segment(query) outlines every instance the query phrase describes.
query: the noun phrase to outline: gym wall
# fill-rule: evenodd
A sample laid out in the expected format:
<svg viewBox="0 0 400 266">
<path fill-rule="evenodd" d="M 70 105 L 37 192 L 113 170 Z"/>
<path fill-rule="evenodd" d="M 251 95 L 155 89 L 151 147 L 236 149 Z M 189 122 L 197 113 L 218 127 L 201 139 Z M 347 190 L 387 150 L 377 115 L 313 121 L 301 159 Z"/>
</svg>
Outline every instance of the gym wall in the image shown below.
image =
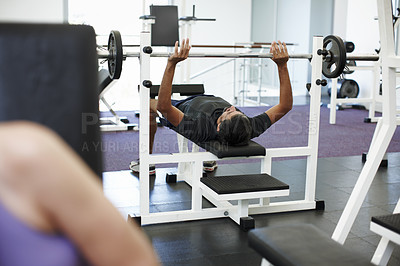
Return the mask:
<svg viewBox="0 0 400 266">
<path fill-rule="evenodd" d="M 253 0 L 252 15 L 252 35 L 251 40 L 255 42 L 270 42 L 274 40 L 283 40 L 281 41 L 296 43 L 297 45 L 289 48 L 289 53 L 312 53 L 312 39 L 314 35 L 326 36 L 332 33 L 333 21 L 333 0 L 304 0 L 300 1 L 292 0 Z M 306 95 L 305 84 L 310 81 L 311 67 L 309 63 L 303 60 L 292 60 L 289 63 L 289 69 L 291 76 L 293 91 L 294 95 Z M 272 74 L 268 73 L 264 73 L 263 80 L 274 79 L 273 84 L 278 85 L 278 77 L 275 69 Z"/>
<path fill-rule="evenodd" d="M 355 43 L 355 49 L 352 53 L 359 54 L 364 54 L 375 53 L 375 49 L 379 49 L 380 46 L 379 41 L 379 27 L 377 17 L 377 5 L 376 0 L 352 0 L 348 2 L 346 35 L 342 38 Z M 369 97 L 372 89 L 373 77 L 370 71 L 356 71 L 352 74 L 345 77 L 356 80 L 359 85 L 360 89 L 359 97 Z M 372 62 L 360 62 L 356 65 L 372 65 Z"/>
<path fill-rule="evenodd" d="M 251 30 L 251 6 L 252 0 L 204 0 L 200 1 L 190 0 L 186 0 L 186 4 L 183 8 L 180 1 L 173 1 L 179 6 L 178 13 L 179 17 L 192 15 L 192 6 L 196 4 L 196 11 L 195 16 L 199 18 L 215 18 L 216 21 L 205 22 L 199 21 L 192 26 L 192 37 L 191 39 L 193 44 L 214 44 L 219 45 L 224 44 L 233 45 L 240 42 L 250 42 Z M 193 80 L 193 83 L 204 83 L 206 91 L 206 93 L 218 95 L 233 103 L 234 101 L 234 64 L 233 61 Z M 191 73 L 194 74 L 225 61 L 226 59 L 207 59 L 196 59 L 190 60 L 191 68 Z M 216 51 L 223 53 L 228 53 L 234 51 L 231 49 L 224 49 L 220 48 Z M 217 50 L 195 49 L 199 52 L 207 51 L 211 53 Z M 178 70 L 176 81 L 180 80 L 180 73 Z M 186 37 L 181 35 L 180 37 Z"/>
<path fill-rule="evenodd" d="M 36 1 L 28 0 L 1 0 L 0 9 L 0 22 L 24 22 L 41 23 L 39 22 L 48 23 L 66 23 L 68 20 L 68 0 L 34 0 Z"/>
</svg>

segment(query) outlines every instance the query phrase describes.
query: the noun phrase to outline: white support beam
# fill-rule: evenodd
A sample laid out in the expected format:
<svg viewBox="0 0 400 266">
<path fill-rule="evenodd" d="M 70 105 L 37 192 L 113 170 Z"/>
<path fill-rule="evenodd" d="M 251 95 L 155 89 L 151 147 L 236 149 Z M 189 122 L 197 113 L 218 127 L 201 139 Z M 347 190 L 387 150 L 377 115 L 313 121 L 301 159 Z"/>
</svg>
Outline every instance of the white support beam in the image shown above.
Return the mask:
<svg viewBox="0 0 400 266">
<path fill-rule="evenodd" d="M 323 45 L 323 37 L 313 37 L 313 54 L 311 63 L 312 67 L 311 85 L 310 94 L 310 107 L 308 137 L 308 147 L 310 147 L 310 156 L 307 157 L 306 175 L 305 192 L 305 199 L 310 201 L 311 200 L 315 200 L 316 180 L 317 170 L 318 150 L 319 138 L 320 116 L 321 85 L 317 85 L 317 81 L 322 79 L 322 56 L 318 55 L 318 51 Z"/>
<path fill-rule="evenodd" d="M 335 229 L 332 236 L 333 239 L 341 244 L 344 243 L 349 233 L 374 178 L 381 161 L 384 157 L 386 151 L 396 129 L 396 93 L 395 89 L 396 85 L 396 68 L 400 66 L 400 60 L 394 56 L 394 46 L 392 12 L 392 4 L 390 0 L 377 0 L 381 46 L 381 50 L 380 54 L 382 61 L 382 86 L 383 108 L 381 124 L 376 130 L 373 143 L 371 145 L 367 160 L 362 170 L 348 201 Z"/>
<path fill-rule="evenodd" d="M 143 81 L 150 80 L 150 55 L 143 52 L 143 47 L 150 46 L 151 44 L 151 37 L 150 32 L 142 31 L 140 35 L 140 83 L 140 115 L 139 122 L 140 120 L 139 143 L 140 169 L 140 211 L 141 215 L 145 215 L 149 214 L 149 188 L 150 184 L 149 179 L 149 163 L 150 165 L 149 156 L 150 151 L 149 142 L 150 138 L 149 119 L 150 101 L 149 103 L 150 95 L 150 90 L 143 85 Z"/>
</svg>

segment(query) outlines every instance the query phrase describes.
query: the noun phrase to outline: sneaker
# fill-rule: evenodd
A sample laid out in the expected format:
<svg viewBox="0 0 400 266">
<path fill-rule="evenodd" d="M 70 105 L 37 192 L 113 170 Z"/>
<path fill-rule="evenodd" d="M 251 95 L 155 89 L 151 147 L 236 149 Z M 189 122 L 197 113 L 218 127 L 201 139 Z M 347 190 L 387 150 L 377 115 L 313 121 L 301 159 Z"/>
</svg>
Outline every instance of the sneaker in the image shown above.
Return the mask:
<svg viewBox="0 0 400 266">
<path fill-rule="evenodd" d="M 140 162 L 138 161 L 132 161 L 129 166 L 129 168 L 133 171 L 131 172 L 138 173 L 140 172 Z M 149 175 L 155 175 L 156 171 L 155 169 L 155 165 L 154 164 L 150 164 L 149 167 Z"/>
<path fill-rule="evenodd" d="M 204 161 L 203 164 L 203 170 L 207 172 L 211 172 L 215 170 L 218 166 L 216 162 L 217 161 Z"/>
</svg>

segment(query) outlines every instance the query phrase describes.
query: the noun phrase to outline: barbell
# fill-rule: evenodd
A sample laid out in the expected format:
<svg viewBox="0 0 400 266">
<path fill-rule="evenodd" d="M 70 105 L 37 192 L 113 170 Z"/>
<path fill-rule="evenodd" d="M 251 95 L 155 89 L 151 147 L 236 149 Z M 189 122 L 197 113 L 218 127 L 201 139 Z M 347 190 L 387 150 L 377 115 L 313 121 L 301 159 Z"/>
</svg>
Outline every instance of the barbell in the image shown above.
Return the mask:
<svg viewBox="0 0 400 266">
<path fill-rule="evenodd" d="M 348 60 L 361 61 L 378 61 L 380 56 L 375 54 L 365 55 L 346 55 L 346 47 L 343 41 L 340 37 L 333 35 L 329 35 L 324 38 L 323 43 L 323 48 L 318 50 L 319 55 L 323 56 L 322 72 L 325 77 L 330 78 L 337 78 L 342 74 Z M 123 61 L 128 57 L 140 57 L 140 52 L 123 52 L 122 40 L 119 31 L 114 30 L 110 32 L 107 46 L 108 50 L 106 51 L 98 50 L 98 59 L 107 59 L 109 74 L 111 79 L 118 79 L 121 74 Z M 189 58 L 272 58 L 274 55 L 267 53 L 195 53 L 189 52 Z M 172 54 L 168 53 L 153 52 L 151 46 L 143 47 L 143 52 L 150 54 L 151 57 L 168 57 Z M 312 55 L 310 54 L 289 54 L 289 58 L 300 59 L 305 59 L 312 60 Z"/>
</svg>

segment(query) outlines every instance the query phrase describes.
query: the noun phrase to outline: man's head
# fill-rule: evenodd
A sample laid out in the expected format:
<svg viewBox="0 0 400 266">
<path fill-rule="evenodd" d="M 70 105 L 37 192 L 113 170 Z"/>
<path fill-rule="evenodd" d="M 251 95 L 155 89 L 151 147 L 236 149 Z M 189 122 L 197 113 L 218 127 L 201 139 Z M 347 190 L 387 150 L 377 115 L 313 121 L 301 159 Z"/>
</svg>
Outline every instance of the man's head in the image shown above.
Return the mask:
<svg viewBox="0 0 400 266">
<path fill-rule="evenodd" d="M 251 125 L 249 120 L 247 116 L 240 112 L 236 110 L 236 109 L 233 105 L 225 110 L 219 118 L 217 122 L 218 124 L 217 129 L 220 141 L 227 144 L 232 145 L 243 145 L 247 144 L 251 137 Z"/>
</svg>

